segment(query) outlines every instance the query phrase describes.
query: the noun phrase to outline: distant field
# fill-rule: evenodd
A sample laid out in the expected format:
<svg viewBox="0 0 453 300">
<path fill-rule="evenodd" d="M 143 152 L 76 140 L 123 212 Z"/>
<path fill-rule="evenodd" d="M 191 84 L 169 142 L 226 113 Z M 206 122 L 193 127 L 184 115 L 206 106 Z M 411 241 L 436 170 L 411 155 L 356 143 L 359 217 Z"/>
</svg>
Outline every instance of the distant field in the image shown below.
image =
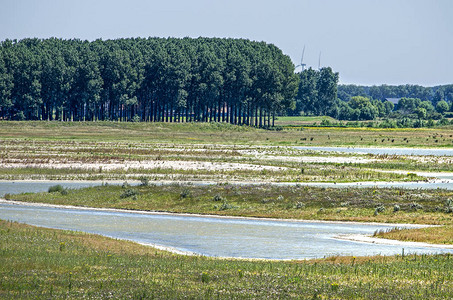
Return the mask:
<svg viewBox="0 0 453 300">
<path fill-rule="evenodd" d="M 376 147 L 453 147 L 453 130 L 446 128 L 424 129 L 387 129 L 365 128 L 309 127 L 278 130 L 268 130 L 222 123 L 138 123 L 98 122 L 12 122 L 2 121 L 0 125 L 0 179 L 7 180 L 30 179 L 55 179 L 120 180 L 135 179 L 146 176 L 153 180 L 195 180 L 277 182 L 306 182 L 413 181 L 425 179 L 408 174 L 413 171 L 453 171 L 453 165 L 449 159 L 423 159 L 388 156 L 358 156 L 354 154 L 332 154 L 298 150 L 290 146 L 353 146 Z M 379 172 L 381 170 L 404 170 L 400 174 Z"/>
<path fill-rule="evenodd" d="M 315 127 L 287 129 L 281 131 L 267 130 L 244 126 L 240 126 L 223 123 L 145 123 L 93 122 L 60 122 L 32 121 L 26 122 L 0 121 L 0 139 L 55 140 L 85 141 L 161 143 L 194 144 L 259 145 L 282 146 L 355 146 L 402 147 L 453 147 L 453 128 L 393 129 L 363 128 L 322 128 Z M 311 119 L 309 123 L 315 121 Z"/>
<path fill-rule="evenodd" d="M 325 116 L 287 116 L 283 117 L 278 117 L 275 121 L 275 125 L 278 126 L 299 125 L 311 125 L 315 122 L 320 122 L 324 120 L 328 120 L 332 122 L 337 122 L 337 120 L 331 117 Z"/>
</svg>

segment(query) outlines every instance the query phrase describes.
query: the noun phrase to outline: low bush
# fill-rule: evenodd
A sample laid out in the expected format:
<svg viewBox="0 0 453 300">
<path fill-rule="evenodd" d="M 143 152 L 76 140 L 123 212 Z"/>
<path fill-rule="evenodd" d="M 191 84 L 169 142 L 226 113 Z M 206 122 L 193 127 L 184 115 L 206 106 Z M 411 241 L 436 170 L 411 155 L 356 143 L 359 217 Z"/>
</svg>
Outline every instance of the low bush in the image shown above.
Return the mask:
<svg viewBox="0 0 453 300">
<path fill-rule="evenodd" d="M 60 185 L 57 185 L 49 187 L 48 192 L 49 193 L 54 193 L 58 192 L 62 194 L 60 195 L 66 195 L 68 194 L 68 190 L 62 186 Z"/>
<path fill-rule="evenodd" d="M 410 204 L 410 208 L 411 210 L 415 210 L 415 211 L 423 209 L 423 206 L 422 205 L 415 202 L 414 202 Z"/>
<path fill-rule="evenodd" d="M 149 184 L 149 179 L 147 177 L 141 176 L 143 177 L 140 177 L 141 186 L 148 186 Z"/>
<path fill-rule="evenodd" d="M 57 185 L 49 187 L 48 191 L 49 193 L 62 192 L 64 190 L 65 190 L 62 185 Z"/>
<path fill-rule="evenodd" d="M 221 206 L 220 206 L 219 210 L 221 211 L 230 209 L 234 208 L 234 206 L 230 204 L 226 201 L 225 200 Z"/>
<path fill-rule="evenodd" d="M 181 192 L 180 194 L 180 198 L 183 199 L 189 197 L 191 194 L 190 190 L 188 188 L 184 188 Z"/>
<path fill-rule="evenodd" d="M 122 199 L 138 195 L 140 193 L 137 190 L 130 188 L 126 189 L 120 196 L 121 199 L 122 197 Z"/>
<path fill-rule="evenodd" d="M 213 197 L 213 201 L 219 202 L 217 201 L 223 201 L 224 200 L 223 197 L 218 194 L 217 194 Z"/>
</svg>

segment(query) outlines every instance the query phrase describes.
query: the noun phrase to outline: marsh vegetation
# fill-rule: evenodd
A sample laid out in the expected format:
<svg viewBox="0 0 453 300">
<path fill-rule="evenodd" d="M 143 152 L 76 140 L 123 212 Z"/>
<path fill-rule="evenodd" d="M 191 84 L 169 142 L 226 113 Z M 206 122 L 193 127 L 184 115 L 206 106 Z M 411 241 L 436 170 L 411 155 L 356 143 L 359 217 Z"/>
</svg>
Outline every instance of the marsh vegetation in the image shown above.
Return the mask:
<svg viewBox="0 0 453 300">
<path fill-rule="evenodd" d="M 219 298 L 224 299 L 239 298 L 332 298 L 341 299 L 362 298 L 386 299 L 390 297 L 420 299 L 444 299 L 453 297 L 453 275 L 450 271 L 453 267 L 453 257 L 449 255 L 373 257 L 332 257 L 316 260 L 283 262 L 261 261 L 225 260 L 194 256 L 182 256 L 129 242 L 83 233 L 39 228 L 0 220 L 0 277 L 0 298 L 96 298 Z"/>
<path fill-rule="evenodd" d="M 302 186 L 274 186 L 274 182 L 344 182 L 378 180 L 413 181 L 427 179 L 416 175 L 416 171 L 453 171 L 451 157 L 406 157 L 390 155 L 356 155 L 297 150 L 290 146 L 450 147 L 453 143 L 451 127 L 418 129 L 338 128 L 291 126 L 278 131 L 215 123 L 198 124 L 89 122 L 0 122 L 0 179 L 100 179 L 141 180 L 141 186 L 100 186 L 76 190 L 54 187 L 43 193 L 10 195 L 5 198 L 20 201 L 96 207 L 238 216 L 328 220 L 430 224 L 443 226 L 423 229 L 377 233 L 378 236 L 407 240 L 451 244 L 453 217 L 448 200 L 453 198 L 453 192 L 446 190 L 417 190 L 376 188 L 322 188 Z M 448 255 L 373 257 L 331 257 L 319 260 L 282 262 L 228 260 L 176 255 L 149 247 L 82 233 L 36 228 L 0 220 L 0 298 L 7 298 L 108 298 L 260 298 L 264 297 L 285 298 L 392 298 L 453 298 L 452 258 Z M 204 186 L 185 184 L 156 185 L 153 181 L 163 179 L 186 181 L 211 180 L 224 183 Z M 233 182 L 255 181 L 255 185 L 227 184 Z"/>
<path fill-rule="evenodd" d="M 356 188 L 341 189 L 337 188 L 322 188 L 302 186 L 276 186 L 271 184 L 253 185 L 244 185 L 222 184 L 197 186 L 183 184 L 131 186 L 125 183 L 121 186 L 106 185 L 75 190 L 13 195 L 5 195 L 6 199 L 32 202 L 82 206 L 185 213 L 196 213 L 238 216 L 322 220 L 400 223 L 441 224 L 453 224 L 453 216 L 446 203 L 446 199 L 453 199 L 453 191 L 439 190 L 423 190 Z"/>
</svg>

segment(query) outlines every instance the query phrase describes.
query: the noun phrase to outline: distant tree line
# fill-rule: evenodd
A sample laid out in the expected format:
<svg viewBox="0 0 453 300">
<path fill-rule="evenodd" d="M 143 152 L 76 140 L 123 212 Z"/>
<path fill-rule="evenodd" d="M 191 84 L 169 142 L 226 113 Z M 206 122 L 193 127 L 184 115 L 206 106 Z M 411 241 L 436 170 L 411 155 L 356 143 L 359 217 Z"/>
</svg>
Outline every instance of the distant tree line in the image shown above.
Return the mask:
<svg viewBox="0 0 453 300">
<path fill-rule="evenodd" d="M 400 119 L 404 118 L 426 120 L 432 119 L 437 120 L 447 117 L 451 117 L 453 115 L 450 111 L 453 109 L 452 105 L 444 100 L 440 101 L 435 105 L 430 101 L 427 100 L 423 101 L 418 98 L 400 98 L 396 105 L 387 100 L 383 101 L 361 96 L 352 96 L 348 102 L 339 100 L 339 110 L 337 118 L 343 120 L 373 120 L 379 118 L 383 118 Z"/>
<path fill-rule="evenodd" d="M 418 85 L 403 85 L 393 86 L 389 85 L 371 86 L 347 85 L 338 85 L 338 99 L 345 101 L 349 101 L 352 96 L 362 96 L 383 101 L 389 98 L 417 98 L 423 101 L 430 101 L 436 106 L 439 101 L 453 102 L 453 84 L 445 85 L 430 87 L 425 87 Z"/>
<path fill-rule="evenodd" d="M 298 77 L 294 72 L 294 66 L 289 57 L 274 45 L 242 39 L 193 38 L 148 38 L 87 41 L 52 39 L 41 39 L 7 40 L 0 43 L 0 118 L 10 120 L 57 120 L 68 121 L 97 120 L 187 122 L 205 122 L 212 121 L 261 126 L 270 126 L 275 115 L 292 107 L 298 86 Z"/>
<path fill-rule="evenodd" d="M 350 85 L 344 86 L 338 86 L 340 107 L 338 118 L 345 120 L 372 120 L 376 118 L 385 118 L 400 119 L 404 118 L 426 120 L 432 119 L 437 120 L 447 117 L 453 117 L 453 85 L 448 85 L 433 87 L 424 87 L 411 85 L 397 86 L 376 86 L 368 88 Z M 399 101 L 395 105 L 385 99 L 392 98 Z M 345 100 L 340 98 L 341 93 Z M 391 95 L 394 97 L 385 97 Z"/>
<path fill-rule="evenodd" d="M 340 100 L 340 106 L 338 118 L 342 120 L 373 120 L 377 118 L 383 118 L 400 119 L 404 118 L 426 120 L 432 119 L 437 120 L 451 116 L 449 112 L 453 107 L 444 100 L 440 101 L 434 106 L 432 102 L 427 100 L 423 101 L 418 98 L 400 98 L 396 105 L 389 101 L 373 100 L 367 97 L 359 96 L 352 96 L 348 102 Z"/>
<path fill-rule="evenodd" d="M 389 119 L 417 119 L 421 120 L 438 119 L 445 117 L 453 117 L 453 84 L 433 87 L 424 87 L 417 85 L 408 85 L 392 86 L 386 85 L 376 86 L 338 85 L 338 73 L 334 73 L 330 68 L 324 68 L 320 70 L 314 70 L 310 68 L 299 73 L 299 86 L 295 108 L 287 113 L 291 115 L 327 115 L 342 120 L 356 121 L 360 120 Z M 386 99 L 390 98 L 397 99 L 397 105 Z"/>
</svg>

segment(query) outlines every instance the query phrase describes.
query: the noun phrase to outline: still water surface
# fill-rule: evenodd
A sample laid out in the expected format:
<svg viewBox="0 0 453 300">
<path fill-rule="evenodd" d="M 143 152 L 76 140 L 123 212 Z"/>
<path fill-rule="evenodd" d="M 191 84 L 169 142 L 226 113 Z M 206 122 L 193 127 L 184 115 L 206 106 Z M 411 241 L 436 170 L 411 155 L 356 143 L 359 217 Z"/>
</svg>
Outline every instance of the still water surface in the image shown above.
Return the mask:
<svg viewBox="0 0 453 300">
<path fill-rule="evenodd" d="M 66 188 L 72 189 L 76 189 L 94 186 L 98 186 L 104 183 L 101 181 L 60 181 L 56 180 L 36 181 L 0 181 L 0 197 L 4 197 L 4 195 L 8 193 L 10 194 L 29 193 L 44 192 L 48 191 L 49 187 L 57 185 L 61 185 Z M 122 184 L 119 182 L 109 182 L 109 184 Z"/>
<path fill-rule="evenodd" d="M 334 238 L 341 234 L 372 234 L 375 230 L 390 228 L 390 225 L 380 225 L 336 223 L 327 223 L 269 220 L 181 215 L 131 212 L 104 210 L 48 207 L 44 206 L 20 205 L 5 203 L 0 203 L 0 219 L 16 221 L 38 226 L 95 233 L 111 237 L 167 247 L 181 251 L 216 257 L 258 258 L 273 259 L 299 259 L 316 258 L 334 255 L 353 255 L 357 256 L 383 254 L 390 255 L 401 253 L 404 246 L 405 253 L 439 253 L 448 252 L 453 253 L 453 249 L 414 247 L 395 245 L 384 245 L 338 240 Z"/>
</svg>

